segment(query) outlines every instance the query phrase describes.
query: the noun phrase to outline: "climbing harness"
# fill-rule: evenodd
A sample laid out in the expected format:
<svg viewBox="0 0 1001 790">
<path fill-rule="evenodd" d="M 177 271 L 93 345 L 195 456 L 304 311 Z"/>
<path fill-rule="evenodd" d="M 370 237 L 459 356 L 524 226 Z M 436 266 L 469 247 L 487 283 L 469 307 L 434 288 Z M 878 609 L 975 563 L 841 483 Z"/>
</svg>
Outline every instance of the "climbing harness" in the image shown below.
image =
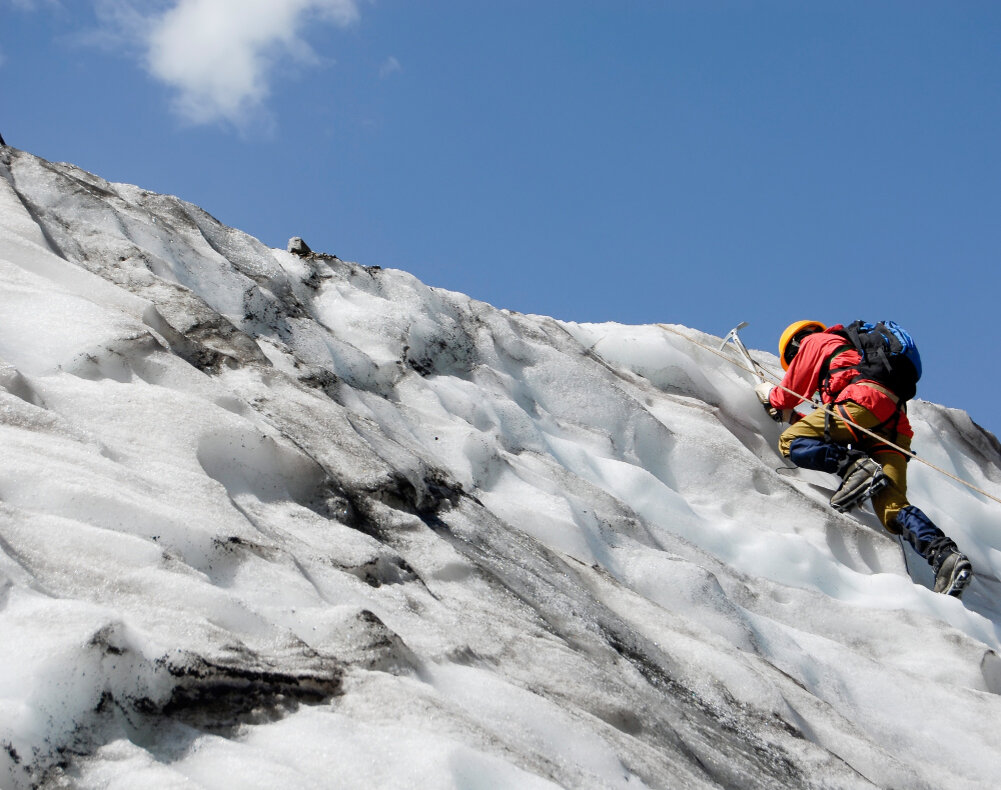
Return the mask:
<svg viewBox="0 0 1001 790">
<path fill-rule="evenodd" d="M 661 323 L 655 325 L 725 360 L 738 368 L 767 382 L 813 406 L 824 411 L 826 420 L 837 416 L 832 407 L 818 399 L 809 398 L 783 386 L 776 376 L 754 361 L 737 334 L 739 330 L 747 326 L 747 322 L 743 322 L 727 334 L 719 350 L 700 342 L 669 325 Z M 879 434 L 856 423 L 852 423 L 852 428 L 879 440 L 883 444 L 953 480 L 975 492 L 1001 505 L 1001 498 L 997 497 L 919 456 L 915 453 L 898 445 Z M 724 347 L 731 342 L 737 347 L 741 354 L 751 364 L 747 367 L 730 355 L 723 353 Z"/>
</svg>

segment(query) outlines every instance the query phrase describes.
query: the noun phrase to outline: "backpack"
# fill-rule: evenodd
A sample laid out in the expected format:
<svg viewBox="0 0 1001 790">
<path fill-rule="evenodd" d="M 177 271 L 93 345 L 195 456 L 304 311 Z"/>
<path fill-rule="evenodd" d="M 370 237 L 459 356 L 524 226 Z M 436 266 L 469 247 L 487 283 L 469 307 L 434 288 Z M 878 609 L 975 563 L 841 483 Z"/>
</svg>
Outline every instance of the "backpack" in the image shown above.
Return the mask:
<svg viewBox="0 0 1001 790">
<path fill-rule="evenodd" d="M 856 320 L 848 326 L 833 332 L 843 337 L 851 344 L 837 350 L 831 359 L 842 351 L 853 347 L 862 357 L 861 362 L 850 367 L 859 369 L 859 378 L 877 382 L 893 392 L 900 400 L 901 404 L 914 397 L 922 369 L 919 351 L 909 333 L 894 321 L 883 321 L 876 324 Z"/>
</svg>

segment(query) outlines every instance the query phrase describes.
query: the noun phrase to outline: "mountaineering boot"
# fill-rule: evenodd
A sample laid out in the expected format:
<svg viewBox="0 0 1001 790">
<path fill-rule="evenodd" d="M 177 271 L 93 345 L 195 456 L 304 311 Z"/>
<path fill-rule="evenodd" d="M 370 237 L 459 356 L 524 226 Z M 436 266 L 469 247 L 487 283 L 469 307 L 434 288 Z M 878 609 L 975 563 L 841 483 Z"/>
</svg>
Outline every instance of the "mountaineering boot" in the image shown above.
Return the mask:
<svg viewBox="0 0 1001 790">
<path fill-rule="evenodd" d="M 925 558 L 935 573 L 934 591 L 960 598 L 973 577 L 972 566 L 968 558 L 959 551 L 954 541 L 943 533 L 920 509 L 912 505 L 907 505 L 896 515 L 895 524 L 918 554 Z"/>
<path fill-rule="evenodd" d="M 960 552 L 953 541 L 948 538 L 940 538 L 931 545 L 930 550 L 932 557 L 930 563 L 935 573 L 934 592 L 960 597 L 972 579 L 972 565 L 966 556 Z"/>
<path fill-rule="evenodd" d="M 890 480 L 884 474 L 880 465 L 864 454 L 858 453 L 846 458 L 841 473 L 843 480 L 841 485 L 830 500 L 832 507 L 839 512 L 846 512 L 866 498 L 870 498 L 888 485 Z"/>
</svg>

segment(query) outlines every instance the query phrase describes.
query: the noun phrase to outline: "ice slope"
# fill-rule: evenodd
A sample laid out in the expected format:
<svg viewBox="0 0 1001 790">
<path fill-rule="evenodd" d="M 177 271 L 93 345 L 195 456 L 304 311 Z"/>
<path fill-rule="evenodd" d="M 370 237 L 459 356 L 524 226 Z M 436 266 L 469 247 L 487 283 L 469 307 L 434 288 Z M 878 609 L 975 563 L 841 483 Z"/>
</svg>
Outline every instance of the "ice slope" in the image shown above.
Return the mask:
<svg viewBox="0 0 1001 790">
<path fill-rule="evenodd" d="M 912 496 L 961 544 L 980 573 L 962 602 L 930 592 L 927 569 L 870 519 L 838 515 L 827 506 L 823 475 L 779 473 L 775 427 L 760 411 L 745 373 L 695 344 L 718 346 L 720 340 L 684 327 L 585 325 L 517 314 L 424 285 L 405 273 L 270 249 L 188 204 L 3 147 L 0 160 L 0 787 L 108 788 L 712 788 L 1001 787 L 1001 687 L 998 505 L 921 466 L 911 464 Z M 1001 495 L 1000 445 L 960 412 L 917 401 L 911 409 L 921 456 Z"/>
</svg>

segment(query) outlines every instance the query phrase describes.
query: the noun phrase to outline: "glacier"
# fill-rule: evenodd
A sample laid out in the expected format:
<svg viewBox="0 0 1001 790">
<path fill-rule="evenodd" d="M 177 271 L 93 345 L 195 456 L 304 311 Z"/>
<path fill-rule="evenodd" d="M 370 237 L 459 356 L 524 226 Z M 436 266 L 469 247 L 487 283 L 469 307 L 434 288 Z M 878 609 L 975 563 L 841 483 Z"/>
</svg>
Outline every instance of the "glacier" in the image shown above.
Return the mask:
<svg viewBox="0 0 1001 790">
<path fill-rule="evenodd" d="M 714 353 L 722 339 L 688 327 L 574 323 L 512 312 L 424 284 L 400 271 L 273 249 L 187 203 L 3 146 L 0 162 L 0 787 L 147 788 L 995 788 L 1001 785 L 1001 580 L 999 505 L 921 464 L 911 463 L 910 495 L 971 557 L 977 575 L 962 601 L 933 593 L 927 565 L 864 512 L 837 514 L 827 504 L 830 476 L 787 468 L 775 450 L 779 428 L 760 410 L 748 374 Z M 917 399 L 909 408 L 920 456 L 996 496 L 1001 495 L 1001 445 L 963 412 Z M 774 355 L 753 351 L 758 363 L 777 372 Z"/>
</svg>

